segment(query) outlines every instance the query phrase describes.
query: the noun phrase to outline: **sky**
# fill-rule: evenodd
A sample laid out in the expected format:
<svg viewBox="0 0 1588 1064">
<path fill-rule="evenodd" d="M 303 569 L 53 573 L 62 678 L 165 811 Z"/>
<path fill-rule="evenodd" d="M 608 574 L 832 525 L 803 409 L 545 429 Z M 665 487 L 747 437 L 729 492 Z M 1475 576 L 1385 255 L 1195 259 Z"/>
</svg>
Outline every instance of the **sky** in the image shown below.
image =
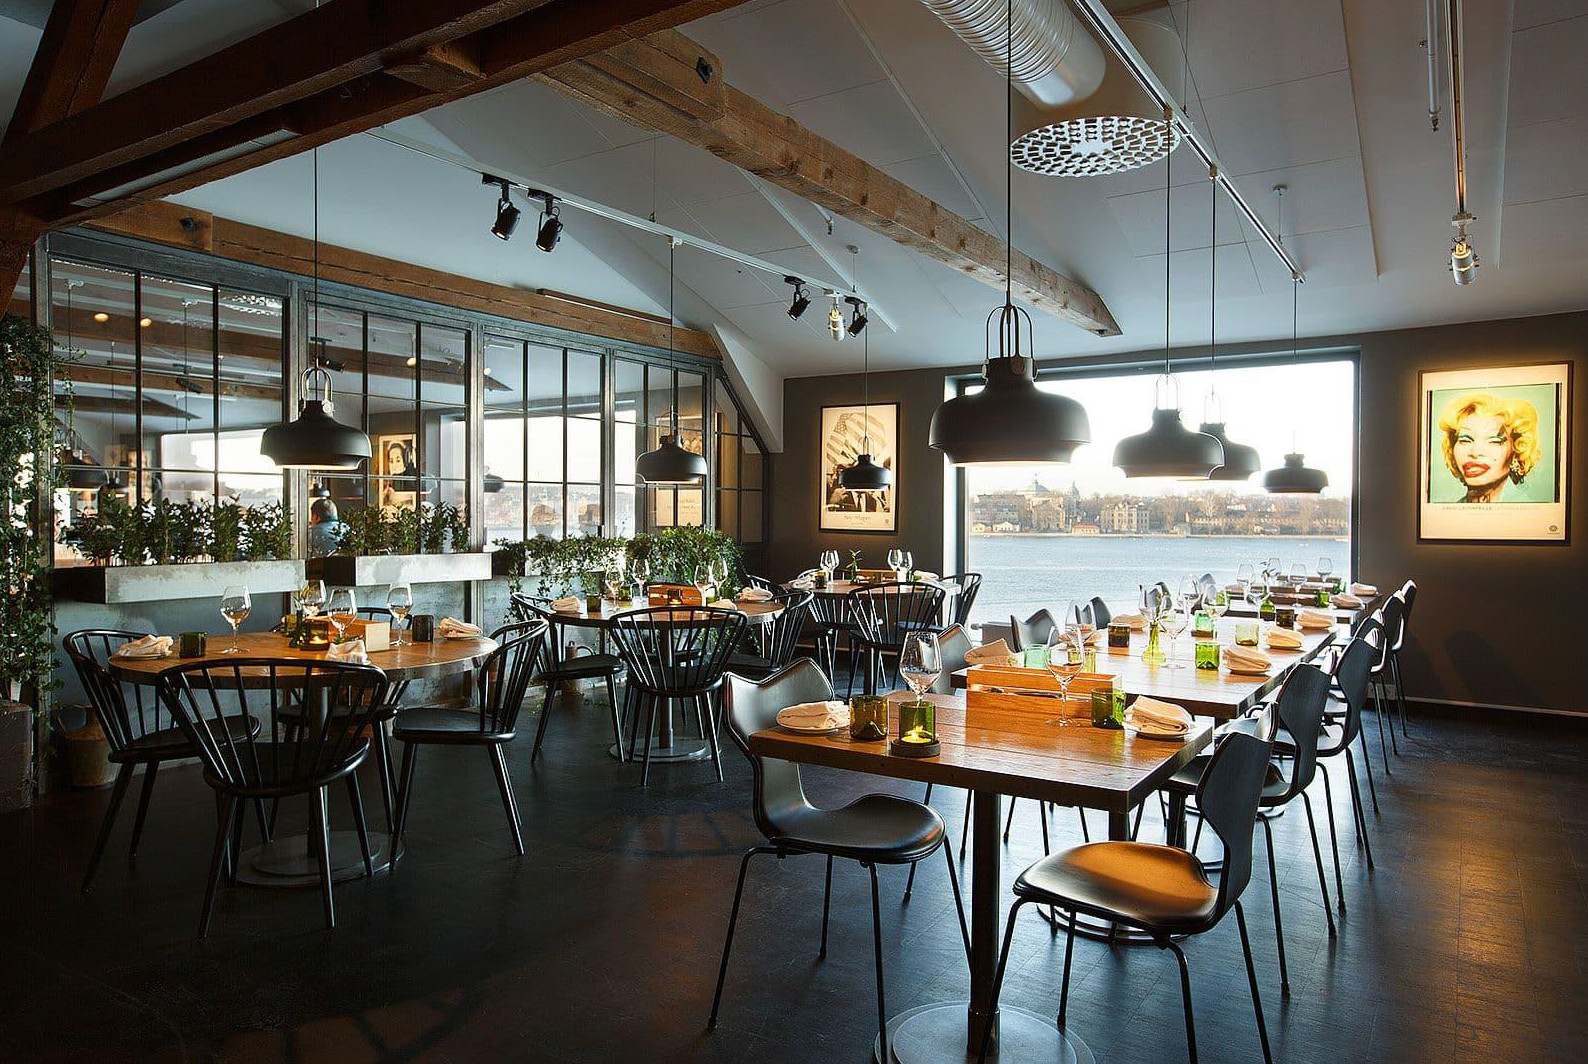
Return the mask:
<svg viewBox="0 0 1588 1064">
<path fill-rule="evenodd" d="M 1264 470 L 1283 464 L 1283 455 L 1299 444 L 1309 466 L 1323 468 L 1330 480 L 1325 495 L 1348 496 L 1352 484 L 1355 388 L 1351 361 L 1220 368 L 1215 379 L 1229 439 L 1257 448 Z M 1040 387 L 1067 395 L 1081 403 L 1088 412 L 1093 442 L 1078 449 L 1071 465 L 1003 466 L 971 469 L 971 493 L 1029 488 L 1034 475 L 1049 489 L 1068 490 L 1072 480 L 1082 495 L 1120 493 L 1150 496 L 1208 490 L 1209 484 L 1154 480 L 1127 480 L 1111 461 L 1118 440 L 1149 428 L 1157 377 L 1137 373 L 1129 376 L 1045 382 Z M 1193 430 L 1203 421 L 1211 373 L 1204 371 L 1176 372 L 1183 422 Z M 1260 494 L 1260 472 L 1246 484 L 1216 484 L 1218 490 L 1247 489 Z"/>
</svg>

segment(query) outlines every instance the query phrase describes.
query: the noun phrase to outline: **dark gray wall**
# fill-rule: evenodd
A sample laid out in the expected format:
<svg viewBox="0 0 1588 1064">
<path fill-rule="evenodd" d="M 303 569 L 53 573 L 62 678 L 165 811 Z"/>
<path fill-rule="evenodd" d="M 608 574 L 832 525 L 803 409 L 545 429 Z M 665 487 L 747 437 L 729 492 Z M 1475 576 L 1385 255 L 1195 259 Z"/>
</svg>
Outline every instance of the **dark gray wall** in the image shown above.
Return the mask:
<svg viewBox="0 0 1588 1064">
<path fill-rule="evenodd" d="M 1588 712 L 1588 692 L 1566 637 L 1588 586 L 1588 498 L 1588 312 L 1312 339 L 1305 348 L 1360 348 L 1360 428 L 1356 520 L 1358 572 L 1364 579 L 1390 587 L 1415 578 L 1421 588 L 1403 662 L 1409 695 L 1437 701 Z M 1416 535 L 1418 375 L 1421 371 L 1543 361 L 1574 362 L 1569 545 L 1419 544 Z M 873 375 L 872 398 L 901 403 L 900 535 L 887 537 L 826 534 L 817 532 L 817 462 L 821 405 L 858 402 L 862 382 L 858 375 L 789 379 L 785 384 L 785 451 L 770 456 L 775 497 L 769 541 L 772 576 L 784 577 L 813 563 L 820 549 L 859 547 L 876 562 L 895 544 L 910 548 L 924 569 L 953 569 L 942 557 L 945 504 L 941 459 L 925 442 L 928 420 L 943 393 L 944 370 L 919 370 Z M 1228 354 L 1271 352 L 1274 345 L 1243 345 Z M 1205 358 L 1205 350 L 1176 351 L 1176 359 Z M 1141 353 L 1113 357 L 1105 361 L 1141 361 Z"/>
</svg>

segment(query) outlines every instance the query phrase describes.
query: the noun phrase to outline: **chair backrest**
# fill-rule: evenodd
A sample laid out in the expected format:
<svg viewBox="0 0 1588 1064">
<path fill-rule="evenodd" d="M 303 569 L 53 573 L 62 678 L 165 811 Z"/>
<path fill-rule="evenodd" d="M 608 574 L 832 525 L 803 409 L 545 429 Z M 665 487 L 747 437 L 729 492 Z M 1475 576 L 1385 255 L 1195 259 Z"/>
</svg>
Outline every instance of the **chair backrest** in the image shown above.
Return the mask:
<svg viewBox="0 0 1588 1064">
<path fill-rule="evenodd" d="M 910 633 L 923 629 L 938 630 L 939 615 L 944 596 L 943 589 L 932 585 L 912 583 L 885 583 L 852 590 L 847 597 L 850 618 L 856 626 L 856 639 L 873 647 L 895 651 L 899 650 Z"/>
<path fill-rule="evenodd" d="M 946 604 L 949 615 L 949 623 L 953 625 L 968 626 L 969 617 L 983 580 L 981 573 L 968 572 L 944 577 L 941 583 L 955 585 L 957 593 L 947 599 Z"/>
<path fill-rule="evenodd" d="M 1346 711 L 1343 728 L 1342 744 L 1348 744 L 1356 738 L 1361 726 L 1361 718 L 1368 700 L 1370 679 L 1384 651 L 1385 631 L 1382 620 L 1375 616 L 1360 624 L 1344 651 L 1335 662 L 1333 676 L 1343 695 Z"/>
<path fill-rule="evenodd" d="M 1075 602 L 1070 609 L 1070 616 L 1066 619 L 1070 623 L 1096 627 L 1095 616 L 1091 603 L 1087 602 Z"/>
<path fill-rule="evenodd" d="M 388 607 L 380 606 L 361 606 L 356 611 L 356 616 L 365 620 L 392 620 L 392 612 Z"/>
<path fill-rule="evenodd" d="M 1379 667 L 1383 667 L 1388 661 L 1390 653 L 1396 651 L 1403 644 L 1408 606 L 1402 590 L 1397 590 L 1385 602 L 1379 611 L 1381 615 L 1385 631 L 1384 653 Z"/>
<path fill-rule="evenodd" d="M 493 632 L 491 638 L 499 644 L 481 665 L 476 674 L 476 689 L 481 731 L 490 734 L 509 734 L 513 732 L 530 683 L 533 678 L 550 626 L 545 619 L 506 625 Z"/>
<path fill-rule="evenodd" d="M 939 651 L 942 671 L 929 689 L 932 693 L 945 694 L 955 693 L 952 681 L 953 673 L 968 666 L 967 656 L 973 645 L 967 630 L 959 624 L 952 624 L 939 633 Z"/>
<path fill-rule="evenodd" d="M 764 644 L 767 658 L 775 668 L 780 668 L 792 661 L 798 650 L 798 645 L 810 616 L 814 595 L 809 591 L 792 590 L 774 593 L 773 600 L 782 606 L 782 612 L 767 623 L 768 630 Z"/>
<path fill-rule="evenodd" d="M 1112 619 L 1112 613 L 1102 598 L 1095 595 L 1090 601 L 1095 625 L 1100 629 L 1106 627 Z"/>
<path fill-rule="evenodd" d="M 1219 837 L 1224 847 L 1223 870 L 1219 878 L 1215 910 L 1211 922 L 1215 922 L 1238 900 L 1250 879 L 1257 808 L 1272 754 L 1276 720 L 1275 708 L 1270 704 L 1256 720 L 1238 722 L 1221 738 L 1197 786 L 1197 806 L 1206 824 Z"/>
<path fill-rule="evenodd" d="M 344 662 L 241 657 L 225 661 L 209 660 L 180 665 L 161 673 L 157 688 L 160 697 L 197 750 L 211 776 L 237 787 L 271 785 L 290 787 L 295 783 L 319 778 L 368 743 L 365 734 L 387 708 L 388 680 L 378 667 Z M 323 696 L 327 712 L 301 717 L 302 701 Z M 294 714 L 295 739 L 278 741 L 288 711 Z M 253 728 L 236 726 L 237 719 L 248 715 L 263 716 L 257 737 Z"/>
<path fill-rule="evenodd" d="M 817 624 L 830 628 L 847 626 L 849 622 L 848 602 L 847 597 L 829 594 L 815 594 L 810 609 L 810 615 Z"/>
<path fill-rule="evenodd" d="M 1154 612 L 1159 609 L 1162 602 L 1169 597 L 1169 591 L 1164 583 L 1160 582 L 1146 588 L 1145 592 L 1147 609 Z"/>
<path fill-rule="evenodd" d="M 1204 599 L 1209 599 L 1216 595 L 1219 589 L 1219 583 L 1211 573 L 1204 573 L 1196 581 L 1197 594 Z"/>
<path fill-rule="evenodd" d="M 1290 736 L 1295 748 L 1286 793 L 1275 801 L 1277 805 L 1287 802 L 1306 790 L 1315 778 L 1318 744 L 1328 703 L 1330 680 L 1328 673 L 1314 664 L 1301 664 L 1291 670 L 1274 703 L 1279 722 Z"/>
<path fill-rule="evenodd" d="M 142 736 L 176 725 L 152 691 L 146 696 L 141 685 L 123 683 L 111 673 L 108 663 L 110 658 L 123 644 L 144 637 L 147 633 L 121 630 L 100 629 L 75 631 L 63 637 L 62 643 L 113 751 L 123 751 Z M 130 687 L 131 703 L 127 700 Z"/>
<path fill-rule="evenodd" d="M 1403 585 L 1400 592 L 1405 604 L 1404 613 L 1402 620 L 1402 639 L 1404 639 L 1404 633 L 1413 609 L 1418 587 L 1414 580 L 1408 579 Z M 1393 649 L 1398 652 L 1401 648 L 1401 643 L 1397 643 Z"/>
<path fill-rule="evenodd" d="M 660 697 L 687 697 L 715 690 L 720 685 L 729 658 L 740 643 L 749 625 L 745 616 L 737 610 L 702 607 L 675 607 L 661 606 L 628 611 L 614 618 L 610 632 L 629 673 L 629 685 Z"/>
<path fill-rule="evenodd" d="M 1047 646 L 1056 627 L 1057 623 L 1049 610 L 1045 608 L 1037 611 L 1023 622 L 1012 616 L 1010 620 L 1011 636 L 1011 647 L 1016 653 L 1033 647 Z"/>
<path fill-rule="evenodd" d="M 775 727 L 777 712 L 792 705 L 833 699 L 831 683 L 814 662 L 803 657 L 759 682 L 729 673 L 725 687 L 725 717 L 730 738 L 751 763 L 753 812 L 758 829 L 768 838 L 778 837 L 789 816 L 810 808 L 802 787 L 799 764 L 752 754 L 748 741 L 750 734 Z"/>
<path fill-rule="evenodd" d="M 778 590 L 768 578 L 752 574 L 746 574 L 746 579 L 749 586 L 770 592 L 775 592 Z"/>
</svg>

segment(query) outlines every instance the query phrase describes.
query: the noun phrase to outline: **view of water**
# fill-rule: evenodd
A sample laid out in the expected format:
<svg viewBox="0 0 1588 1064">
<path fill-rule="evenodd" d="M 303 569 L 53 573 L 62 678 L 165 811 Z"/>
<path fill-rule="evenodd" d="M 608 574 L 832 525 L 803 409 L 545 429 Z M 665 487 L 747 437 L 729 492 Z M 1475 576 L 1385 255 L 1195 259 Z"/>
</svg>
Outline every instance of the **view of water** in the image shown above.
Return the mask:
<svg viewBox="0 0 1588 1064">
<path fill-rule="evenodd" d="M 1058 613 L 1070 601 L 1100 596 L 1116 609 L 1136 603 L 1139 585 L 1162 579 L 1174 588 L 1183 575 L 1210 572 L 1222 580 L 1233 580 L 1240 564 L 1277 556 L 1285 567 L 1298 560 L 1314 565 L 1321 556 L 1331 558 L 1336 575 L 1347 575 L 1349 544 L 1345 538 L 1315 537 L 1175 537 L 1006 535 L 969 537 L 967 569 L 985 577 L 971 617 L 973 622 L 1007 621 L 1012 614 L 1024 618 L 1044 606 Z"/>
</svg>

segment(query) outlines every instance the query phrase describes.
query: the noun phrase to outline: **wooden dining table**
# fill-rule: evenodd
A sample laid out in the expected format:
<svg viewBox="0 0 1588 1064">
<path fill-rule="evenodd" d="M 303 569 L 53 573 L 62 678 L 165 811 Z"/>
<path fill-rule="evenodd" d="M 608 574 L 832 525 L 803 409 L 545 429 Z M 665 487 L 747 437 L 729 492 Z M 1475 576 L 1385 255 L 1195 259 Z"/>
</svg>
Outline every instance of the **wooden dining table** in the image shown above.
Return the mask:
<svg viewBox="0 0 1588 1064">
<path fill-rule="evenodd" d="M 230 633 L 206 636 L 206 654 L 195 657 L 136 658 L 113 655 L 107 663 L 112 674 L 129 683 L 155 685 L 163 673 L 175 667 L 198 663 L 221 665 L 240 659 L 268 659 L 275 662 L 322 662 L 328 659 L 325 649 L 292 648 L 285 634 L 264 632 L 236 635 L 237 654 L 227 652 L 234 639 Z M 484 635 L 472 638 L 437 638 L 430 642 L 407 642 L 386 650 L 367 653 L 369 663 L 380 668 L 394 684 L 471 672 L 498 644 Z M 319 869 L 307 832 L 290 836 L 282 835 L 242 853 L 238 868 L 238 881 L 265 887 L 317 886 L 320 882 Z M 331 832 L 331 862 L 333 880 L 338 882 L 366 875 L 358 834 L 350 831 Z M 391 853 L 386 835 L 370 833 L 371 859 L 377 874 L 389 870 Z M 269 669 L 245 667 L 238 678 L 245 688 L 270 684 Z M 310 713 L 324 713 L 325 689 L 310 689 Z"/>
<path fill-rule="evenodd" d="M 894 1016 L 887 1025 L 892 1062 L 963 1062 L 976 1056 L 992 1003 L 1003 911 L 1001 805 L 1003 795 L 1100 810 L 1107 814 L 1110 839 L 1128 839 L 1130 813 L 1210 743 L 1213 725 L 1198 721 L 1183 739 L 1169 741 L 1144 738 L 1125 730 L 1053 725 L 1054 712 L 1042 706 L 967 709 L 962 695 L 927 695 L 936 705 L 940 755 L 928 759 L 890 755 L 887 741 L 857 742 L 845 735 L 823 736 L 798 735 L 774 727 L 749 736 L 750 751 L 759 756 L 970 790 L 973 843 L 970 894 L 970 1000 L 923 1005 Z M 1091 1064 L 1092 1053 L 1072 1029 L 1060 1032 L 1051 1018 L 1005 1005 L 1001 1009 L 989 1058 L 1023 1064 Z M 914 696 L 899 691 L 890 696 L 890 735 L 897 731 L 897 702 Z"/>
</svg>

